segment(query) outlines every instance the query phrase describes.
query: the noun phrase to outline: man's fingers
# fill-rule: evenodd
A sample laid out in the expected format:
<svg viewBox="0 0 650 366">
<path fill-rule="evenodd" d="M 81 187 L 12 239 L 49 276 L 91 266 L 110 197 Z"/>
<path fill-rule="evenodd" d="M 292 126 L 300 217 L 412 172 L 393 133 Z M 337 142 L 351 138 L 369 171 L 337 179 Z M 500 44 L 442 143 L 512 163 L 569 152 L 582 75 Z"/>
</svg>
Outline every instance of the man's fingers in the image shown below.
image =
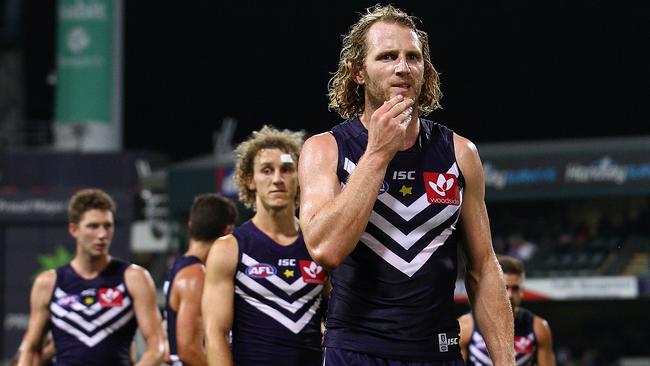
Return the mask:
<svg viewBox="0 0 650 366">
<path fill-rule="evenodd" d="M 409 107 L 397 117 L 395 117 L 402 120 L 400 122 L 403 124 L 408 122 L 412 119 L 413 107 L 411 107 L 413 106 Z"/>
<path fill-rule="evenodd" d="M 401 95 L 397 95 L 392 98 L 384 102 L 384 104 L 378 109 L 384 109 L 385 111 L 389 111 L 396 105 L 404 100 L 404 97 Z"/>
<path fill-rule="evenodd" d="M 393 105 L 388 112 L 391 117 L 394 118 L 398 117 L 399 115 L 410 109 L 411 110 L 408 114 L 410 115 L 412 113 L 412 107 L 414 103 L 415 102 L 411 99 L 409 98 L 405 98 L 401 100 L 401 101 L 394 104 Z M 395 98 L 391 99 L 392 100 Z"/>
<path fill-rule="evenodd" d="M 408 120 L 413 113 L 413 109 L 414 101 L 401 95 L 397 95 L 389 100 L 385 101 L 383 105 L 375 111 L 375 115 L 379 116 L 383 115 L 391 119 L 399 119 L 401 123 L 403 119 L 404 120 Z"/>
</svg>

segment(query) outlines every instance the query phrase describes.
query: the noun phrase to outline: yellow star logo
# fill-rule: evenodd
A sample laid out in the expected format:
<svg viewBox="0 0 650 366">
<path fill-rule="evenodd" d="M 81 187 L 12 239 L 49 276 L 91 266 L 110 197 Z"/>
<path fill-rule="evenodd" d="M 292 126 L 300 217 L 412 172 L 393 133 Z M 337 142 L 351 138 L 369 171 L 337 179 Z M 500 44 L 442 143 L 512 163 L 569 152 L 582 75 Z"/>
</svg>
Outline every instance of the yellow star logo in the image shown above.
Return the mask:
<svg viewBox="0 0 650 366">
<path fill-rule="evenodd" d="M 410 195 L 412 194 L 412 187 L 407 187 L 403 185 L 399 191 L 400 192 L 401 192 L 403 196 Z"/>
<path fill-rule="evenodd" d="M 286 269 L 283 274 L 286 278 L 293 277 L 294 275 L 294 270 L 292 270 Z"/>
<path fill-rule="evenodd" d="M 90 297 L 87 297 L 83 300 L 86 305 L 90 305 L 90 304 L 94 303 L 94 298 Z"/>
</svg>

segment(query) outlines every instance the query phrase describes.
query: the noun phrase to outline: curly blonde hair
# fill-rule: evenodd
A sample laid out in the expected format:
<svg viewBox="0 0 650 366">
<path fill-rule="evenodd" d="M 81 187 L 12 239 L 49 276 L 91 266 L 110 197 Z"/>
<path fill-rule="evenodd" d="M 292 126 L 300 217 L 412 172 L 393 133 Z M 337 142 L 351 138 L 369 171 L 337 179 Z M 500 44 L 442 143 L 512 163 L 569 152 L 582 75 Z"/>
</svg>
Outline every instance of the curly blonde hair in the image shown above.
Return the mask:
<svg viewBox="0 0 650 366">
<path fill-rule="evenodd" d="M 362 85 L 357 84 L 353 78 L 356 72 L 362 68 L 367 54 L 366 34 L 372 25 L 380 21 L 407 27 L 415 32 L 422 46 L 424 65 L 424 82 L 421 93 L 417 102 L 419 113 L 425 115 L 441 107 L 440 102 L 442 95 L 440 88 L 440 78 L 431 61 L 429 50 L 428 36 L 426 32 L 417 29 L 415 22 L 416 18 L 409 15 L 403 11 L 390 5 L 384 6 L 376 5 L 367 9 L 365 14 L 350 29 L 343 39 L 343 44 L 337 71 L 328 83 L 329 107 L 339 113 L 345 119 L 353 118 L 364 111 L 364 90 Z"/>
<path fill-rule="evenodd" d="M 250 137 L 238 145 L 235 150 L 235 156 L 236 162 L 234 180 L 239 192 L 239 199 L 246 207 L 255 209 L 256 195 L 256 191 L 248 189 L 248 184 L 252 178 L 254 173 L 254 162 L 255 158 L 260 151 L 264 149 L 278 149 L 291 155 L 297 167 L 297 165 L 302 145 L 304 141 L 305 133 L 304 131 L 279 130 L 271 126 L 265 125 L 258 131 L 254 131 Z M 296 197 L 296 207 L 298 207 L 299 197 L 299 187 Z"/>
</svg>

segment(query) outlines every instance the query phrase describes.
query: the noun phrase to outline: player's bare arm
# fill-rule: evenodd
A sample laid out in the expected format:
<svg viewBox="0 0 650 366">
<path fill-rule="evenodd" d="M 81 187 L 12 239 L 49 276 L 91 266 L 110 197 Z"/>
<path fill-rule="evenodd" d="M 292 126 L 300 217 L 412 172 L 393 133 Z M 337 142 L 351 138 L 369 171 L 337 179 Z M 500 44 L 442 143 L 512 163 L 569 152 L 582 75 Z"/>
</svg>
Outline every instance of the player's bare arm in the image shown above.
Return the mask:
<svg viewBox="0 0 650 366">
<path fill-rule="evenodd" d="M 466 258 L 466 286 L 472 308 L 473 315 L 478 327 L 486 331 L 485 339 L 488 350 L 495 365 L 515 365 L 513 349 L 514 331 L 512 310 L 509 303 L 501 270 L 493 250 L 488 215 L 484 200 L 485 192 L 483 171 L 479 156 L 475 146 L 472 142 L 454 133 L 454 141 L 456 156 L 461 171 L 465 177 L 466 185 L 464 191 L 460 222 L 460 226 L 463 236 L 463 247 Z"/>
<path fill-rule="evenodd" d="M 535 316 L 533 322 L 534 331 L 537 339 L 537 365 L 542 366 L 556 366 L 556 361 L 553 349 L 552 334 L 548 322 L 544 319 L 538 316 Z"/>
<path fill-rule="evenodd" d="M 158 366 L 163 362 L 165 355 L 164 334 L 162 326 L 162 321 L 156 300 L 156 292 L 154 283 L 148 271 L 140 266 L 132 265 L 125 272 L 125 283 L 127 288 L 133 299 L 133 306 L 138 325 L 141 332 L 146 343 L 146 349 L 136 366 Z"/>
<path fill-rule="evenodd" d="M 335 269 L 353 251 L 364 230 L 383 180 L 388 164 L 398 150 L 402 148 L 408 123 L 401 123 L 405 118 L 403 114 L 412 104 L 412 100 L 396 96 L 374 112 L 369 123 L 369 139 L 367 148 L 347 182 L 344 190 L 340 190 L 340 184 L 336 172 L 338 153 L 336 142 L 333 136 L 328 133 L 314 136 L 306 141 L 302 149 L 299 167 L 299 178 L 301 190 L 300 223 L 309 252 L 316 262 L 328 269 Z"/>
<path fill-rule="evenodd" d="M 28 327 L 20 347 L 19 353 L 18 366 L 25 366 L 40 365 L 40 358 L 44 340 L 50 318 L 49 303 L 56 281 L 56 272 L 53 270 L 49 270 L 38 275 L 34 282 L 30 296 L 30 314 Z"/>
<path fill-rule="evenodd" d="M 176 327 L 176 336 L 177 352 L 184 365 L 192 366 L 207 365 L 207 358 L 202 346 L 203 338 L 203 331 L 201 313 L 201 295 L 203 291 L 205 271 L 204 266 L 200 264 L 194 264 L 184 268 L 176 275 L 170 296 L 172 305 L 177 312 Z"/>
<path fill-rule="evenodd" d="M 464 314 L 458 319 L 460 326 L 460 342 L 459 340 L 462 356 L 466 363 L 468 359 L 468 348 L 471 341 L 471 337 L 473 330 L 473 319 L 471 314 Z"/>
<path fill-rule="evenodd" d="M 206 274 L 202 300 L 202 312 L 205 330 L 206 344 L 206 350 L 209 366 L 231 366 L 233 362 L 229 341 L 229 333 L 232 327 L 234 315 L 234 278 L 238 261 L 238 248 L 236 239 L 231 234 L 216 240 L 211 249 L 206 262 Z"/>
</svg>

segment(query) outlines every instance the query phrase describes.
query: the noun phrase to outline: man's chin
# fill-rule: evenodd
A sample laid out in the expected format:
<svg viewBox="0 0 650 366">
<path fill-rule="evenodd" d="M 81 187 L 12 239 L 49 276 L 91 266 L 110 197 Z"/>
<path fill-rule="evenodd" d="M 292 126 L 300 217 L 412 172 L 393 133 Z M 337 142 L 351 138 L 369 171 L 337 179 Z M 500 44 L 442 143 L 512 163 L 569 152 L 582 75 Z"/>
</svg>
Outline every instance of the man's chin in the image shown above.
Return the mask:
<svg viewBox="0 0 650 366">
<path fill-rule="evenodd" d="M 267 208 L 274 210 L 280 210 L 285 208 L 288 207 L 289 203 L 286 199 L 276 199 L 268 201 L 263 205 Z"/>
</svg>

